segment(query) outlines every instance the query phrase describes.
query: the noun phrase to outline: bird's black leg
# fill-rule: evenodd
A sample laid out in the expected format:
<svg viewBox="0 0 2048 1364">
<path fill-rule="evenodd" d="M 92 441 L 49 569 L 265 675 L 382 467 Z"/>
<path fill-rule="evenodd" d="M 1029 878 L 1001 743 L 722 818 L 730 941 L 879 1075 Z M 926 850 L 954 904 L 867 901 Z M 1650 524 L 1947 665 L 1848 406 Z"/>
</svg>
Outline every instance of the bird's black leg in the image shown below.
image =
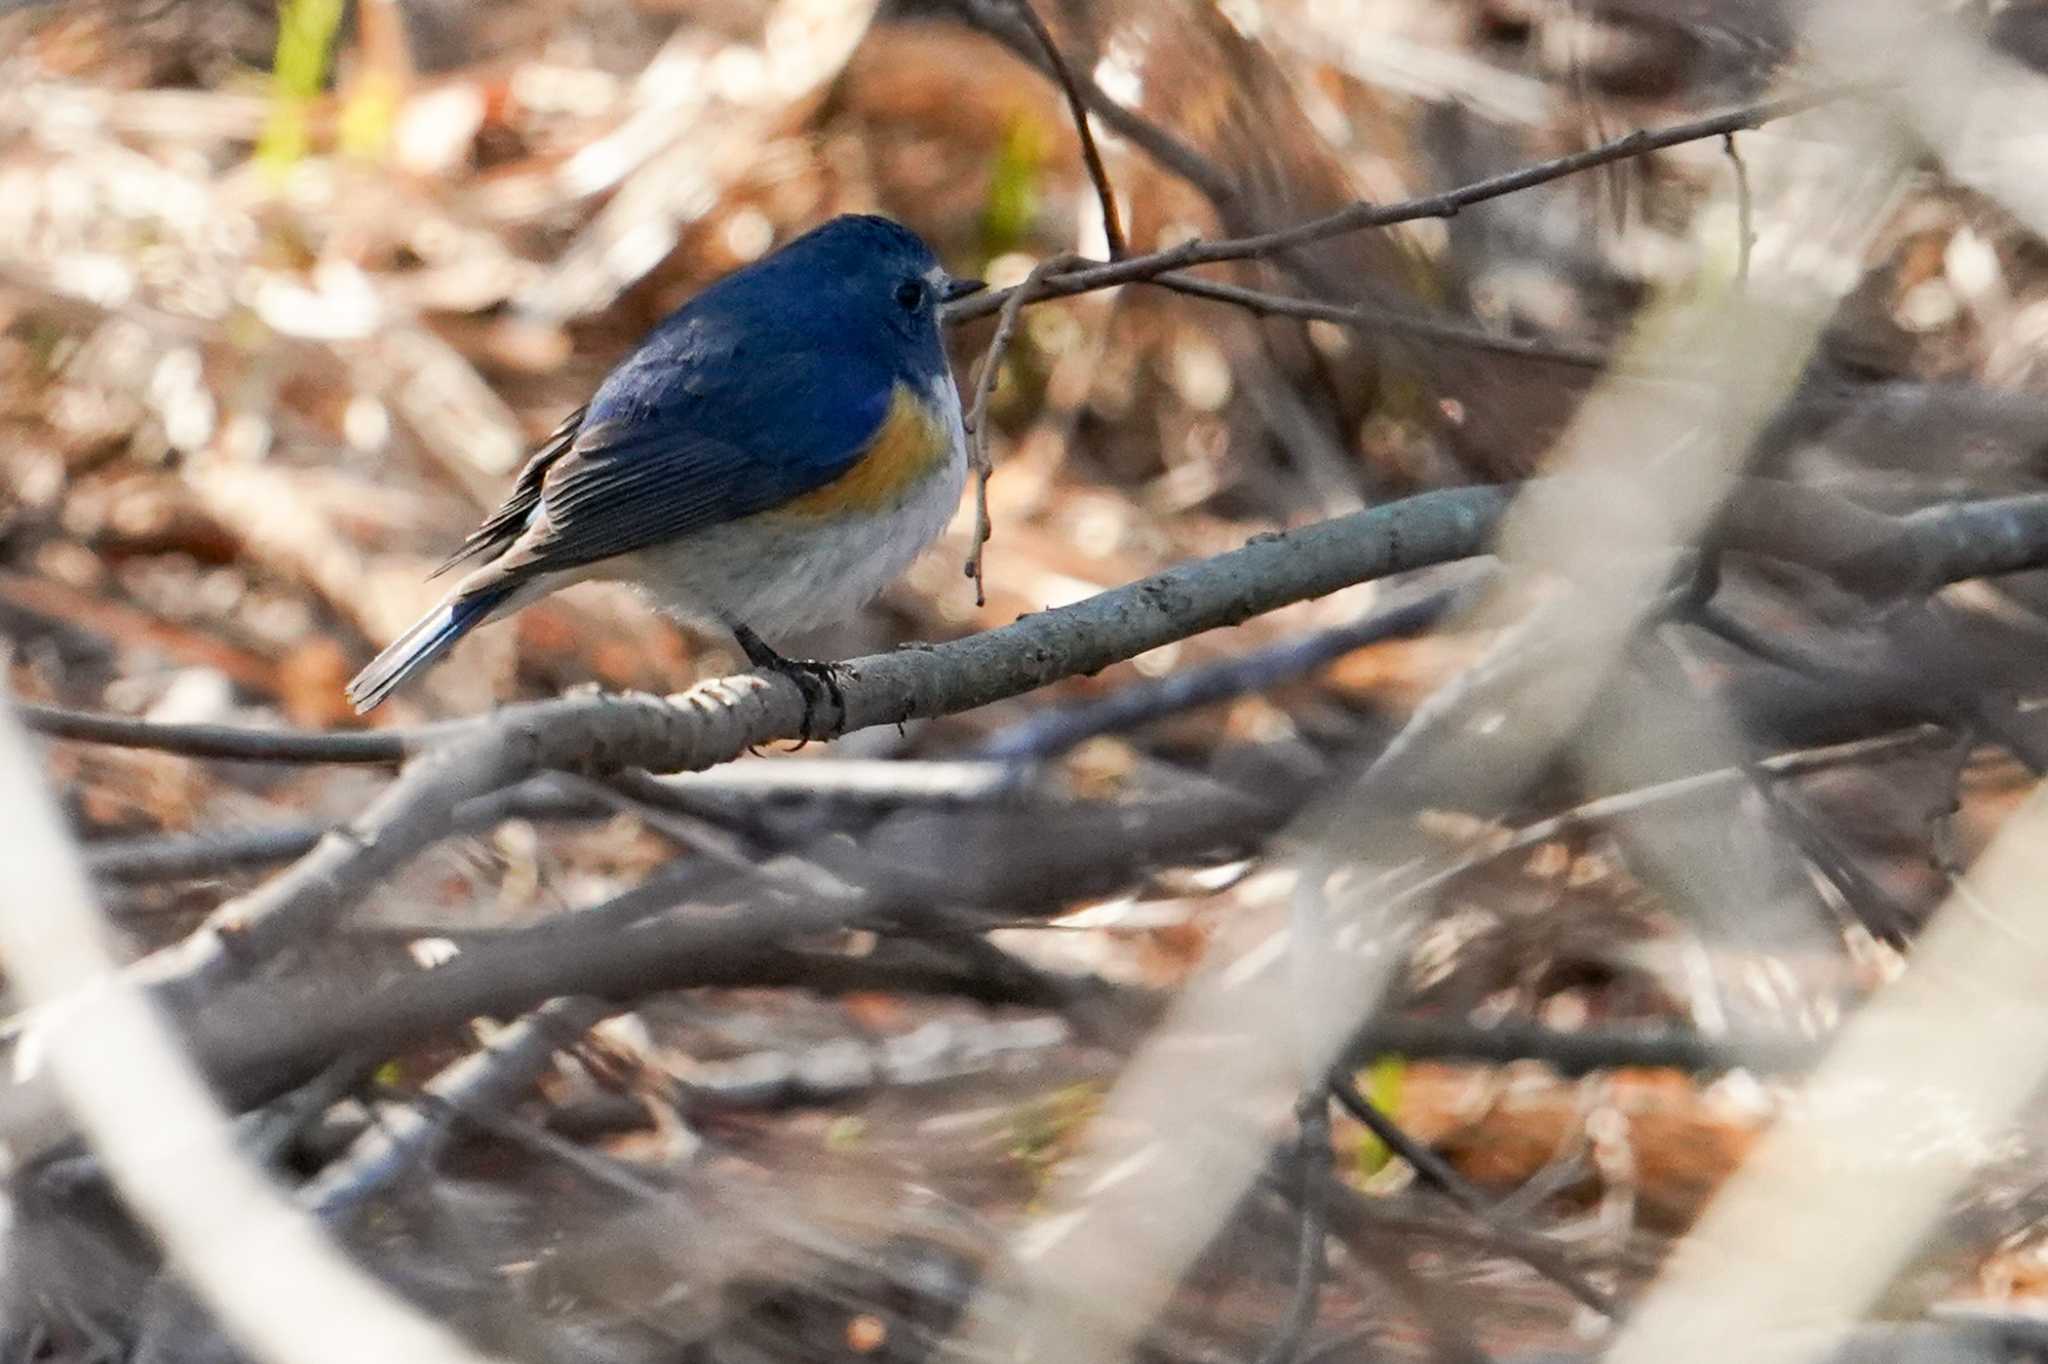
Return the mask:
<svg viewBox="0 0 2048 1364">
<path fill-rule="evenodd" d="M 805 706 L 801 729 L 805 741 L 822 736 L 815 732 L 813 720 L 817 701 L 816 688 L 821 686 L 844 724 L 846 708 L 839 678 L 844 666 L 833 662 L 804 659 L 792 659 L 779 654 L 748 627 L 736 621 L 729 621 L 728 625 L 749 662 L 755 667 L 776 672 L 790 678 L 804 694 Z"/>
</svg>

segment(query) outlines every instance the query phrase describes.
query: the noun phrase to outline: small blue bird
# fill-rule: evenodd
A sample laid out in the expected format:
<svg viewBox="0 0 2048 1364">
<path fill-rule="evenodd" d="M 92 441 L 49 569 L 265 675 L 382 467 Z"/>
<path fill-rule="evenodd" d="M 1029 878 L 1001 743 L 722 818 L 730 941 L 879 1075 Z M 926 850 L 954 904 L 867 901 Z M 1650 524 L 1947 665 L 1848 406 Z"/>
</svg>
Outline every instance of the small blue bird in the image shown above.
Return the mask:
<svg viewBox="0 0 2048 1364">
<path fill-rule="evenodd" d="M 792 673 L 802 685 L 821 680 L 838 701 L 829 665 L 784 658 L 763 642 L 754 627 L 798 631 L 840 618 L 869 601 L 933 540 L 958 506 L 968 454 L 960 401 L 940 340 L 940 307 L 984 286 L 948 275 L 919 236 L 885 217 L 842 215 L 706 289 L 658 325 L 533 455 L 502 504 L 436 572 L 479 562 L 442 602 L 378 655 L 349 685 L 347 695 L 365 713 L 473 628 L 581 579 L 608 578 L 638 583 L 668 611 L 696 625 L 726 627 L 754 665 Z"/>
</svg>

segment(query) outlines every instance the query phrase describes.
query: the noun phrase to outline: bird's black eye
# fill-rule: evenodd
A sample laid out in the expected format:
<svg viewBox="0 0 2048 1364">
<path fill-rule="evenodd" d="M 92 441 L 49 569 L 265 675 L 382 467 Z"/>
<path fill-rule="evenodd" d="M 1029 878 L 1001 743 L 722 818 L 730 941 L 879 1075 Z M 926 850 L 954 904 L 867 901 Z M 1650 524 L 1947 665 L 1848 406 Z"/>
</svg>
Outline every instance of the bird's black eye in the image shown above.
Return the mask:
<svg viewBox="0 0 2048 1364">
<path fill-rule="evenodd" d="M 913 278 L 904 281 L 896 287 L 894 296 L 897 303 L 905 310 L 914 312 L 924 303 L 927 289 L 921 280 Z"/>
</svg>

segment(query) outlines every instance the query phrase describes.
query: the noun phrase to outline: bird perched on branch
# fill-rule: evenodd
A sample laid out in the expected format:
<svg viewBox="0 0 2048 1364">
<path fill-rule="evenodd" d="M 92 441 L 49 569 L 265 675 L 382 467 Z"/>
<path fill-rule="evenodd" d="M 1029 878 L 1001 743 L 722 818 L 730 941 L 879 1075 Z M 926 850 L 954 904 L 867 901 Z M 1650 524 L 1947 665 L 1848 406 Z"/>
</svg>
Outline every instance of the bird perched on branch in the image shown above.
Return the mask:
<svg viewBox="0 0 2048 1364">
<path fill-rule="evenodd" d="M 916 234 L 881 216 L 841 216 L 706 289 L 657 326 L 533 455 L 502 504 L 436 572 L 477 563 L 441 603 L 386 648 L 347 687 L 357 711 L 368 711 L 472 629 L 580 579 L 609 578 L 635 582 L 673 615 L 730 630 L 753 665 L 792 674 L 813 704 L 817 685 L 840 701 L 831 665 L 782 657 L 754 631 L 801 631 L 840 617 L 869 601 L 935 538 L 958 506 L 968 457 L 959 397 L 940 341 L 940 307 L 983 286 L 948 274 Z"/>
</svg>

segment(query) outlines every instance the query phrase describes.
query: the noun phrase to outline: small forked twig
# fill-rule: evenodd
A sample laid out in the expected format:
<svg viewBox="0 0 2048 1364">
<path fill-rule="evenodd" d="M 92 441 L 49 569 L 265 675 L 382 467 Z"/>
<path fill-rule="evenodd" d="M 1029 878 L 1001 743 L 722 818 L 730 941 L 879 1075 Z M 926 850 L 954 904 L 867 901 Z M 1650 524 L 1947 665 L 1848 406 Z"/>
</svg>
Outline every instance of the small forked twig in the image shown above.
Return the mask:
<svg viewBox="0 0 2048 1364">
<path fill-rule="evenodd" d="M 974 384 L 974 397 L 964 421 L 970 437 L 969 460 L 976 477 L 976 516 L 970 553 L 964 565 L 964 573 L 975 582 L 977 608 L 986 604 L 983 564 L 985 546 L 992 533 L 987 494 L 992 465 L 988 447 L 987 412 L 1004 356 L 1014 339 L 1024 305 L 1036 297 L 1046 278 L 1074 267 L 1082 258 L 1068 252 L 1041 260 L 1003 302 L 996 328 Z"/>
<path fill-rule="evenodd" d="M 1504 1248 L 1587 1306 L 1613 1320 L 1620 1310 L 1613 1295 L 1596 1286 L 1571 1263 L 1565 1254 L 1540 1234 L 1530 1232 L 1504 1218 L 1482 1193 L 1439 1156 L 1409 1134 L 1368 1100 L 1340 1070 L 1328 1077 L 1328 1095 L 1410 1165 L 1418 1177 L 1433 1186 L 1498 1236 Z"/>
<path fill-rule="evenodd" d="M 1100 204 L 1108 255 L 1112 261 L 1125 257 L 1129 250 L 1109 176 L 1093 135 L 1087 108 L 1073 72 L 1046 25 L 1027 0 L 1013 0 L 1019 17 L 1035 38 L 1064 94 L 1079 140 L 1082 157 Z"/>
<path fill-rule="evenodd" d="M 1731 129 L 1722 134 L 1723 152 L 1733 167 L 1738 213 L 1738 250 L 1736 266 L 1736 283 L 1739 287 L 1748 284 L 1754 240 L 1752 195 L 1748 169 L 1736 144 L 1736 131 Z"/>
<path fill-rule="evenodd" d="M 1301 1096 L 1296 1111 L 1298 1130 L 1296 1158 L 1299 1187 L 1297 1202 L 1299 1214 L 1295 1288 L 1278 1331 L 1257 1356 L 1254 1364 L 1297 1364 L 1305 1338 L 1315 1322 L 1327 1260 L 1326 1251 L 1327 1224 L 1324 1203 L 1331 1161 L 1328 1091 L 1313 1087 Z"/>
<path fill-rule="evenodd" d="M 1044 296 L 1066 296 L 1156 277 L 1167 272 L 1226 261 L 1272 258 L 1289 250 L 1350 233 L 1428 219 L 1449 219 L 1470 207 L 1602 166 L 1687 143 L 1744 131 L 1818 107 L 1844 92 L 1826 91 L 1737 107 L 1714 115 L 1657 129 L 1640 129 L 1587 149 L 1487 177 L 1438 194 L 1386 204 L 1358 200 L 1324 215 L 1274 230 L 1225 239 L 1191 239 L 1121 261 L 1085 261 L 1054 283 Z M 994 289 L 949 306 L 947 317 L 955 323 L 995 313 L 1008 304 L 1008 292 Z"/>
</svg>

